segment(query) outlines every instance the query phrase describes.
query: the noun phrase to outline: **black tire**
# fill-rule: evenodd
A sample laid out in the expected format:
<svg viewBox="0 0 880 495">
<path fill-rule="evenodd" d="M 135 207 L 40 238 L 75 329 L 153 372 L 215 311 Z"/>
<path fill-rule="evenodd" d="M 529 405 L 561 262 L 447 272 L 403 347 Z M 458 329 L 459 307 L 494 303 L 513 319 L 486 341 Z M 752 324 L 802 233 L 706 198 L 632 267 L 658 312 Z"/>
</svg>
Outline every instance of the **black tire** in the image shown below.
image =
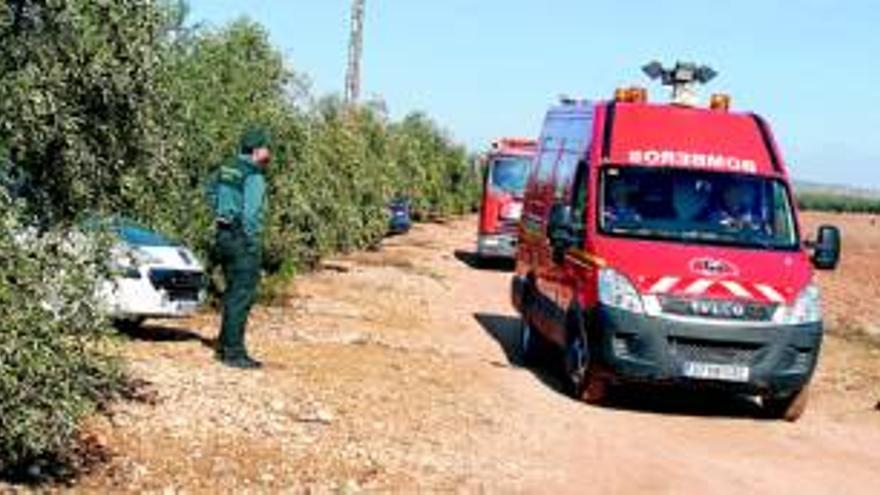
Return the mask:
<svg viewBox="0 0 880 495">
<path fill-rule="evenodd" d="M 539 364 L 544 356 L 543 341 L 530 324 L 526 315 L 523 315 L 520 320 L 517 344 L 517 357 L 520 365 L 527 367 Z"/>
<path fill-rule="evenodd" d="M 533 326 L 530 320 L 530 314 L 532 310 L 531 305 L 534 299 L 533 294 L 534 288 L 530 281 L 524 285 L 520 307 L 521 309 L 521 315 L 517 338 L 517 357 L 519 364 L 526 367 L 541 364 L 547 353 L 547 343 Z"/>
<path fill-rule="evenodd" d="M 792 394 L 782 397 L 766 397 L 762 399 L 764 410 L 768 418 L 781 419 L 790 422 L 795 422 L 802 416 L 806 409 L 809 399 L 809 389 L 806 387 Z"/>
<path fill-rule="evenodd" d="M 569 334 L 566 345 L 563 351 L 563 369 L 569 395 L 576 399 L 592 404 L 602 404 L 606 402 L 609 394 L 609 383 L 607 379 L 597 372 L 597 367 L 593 358 L 586 332 L 581 323 L 573 318 L 569 318 Z"/>
</svg>

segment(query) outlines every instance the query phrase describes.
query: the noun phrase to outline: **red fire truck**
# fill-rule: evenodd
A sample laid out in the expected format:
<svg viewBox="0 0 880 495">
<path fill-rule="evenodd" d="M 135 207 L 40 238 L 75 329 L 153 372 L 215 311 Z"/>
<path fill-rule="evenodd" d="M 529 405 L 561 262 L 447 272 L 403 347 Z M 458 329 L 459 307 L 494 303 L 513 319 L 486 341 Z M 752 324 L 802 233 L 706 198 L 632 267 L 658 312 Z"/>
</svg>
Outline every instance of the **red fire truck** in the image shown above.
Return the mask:
<svg viewBox="0 0 880 495">
<path fill-rule="evenodd" d="M 493 143 L 491 149 L 484 158 L 483 187 L 478 230 L 477 255 L 480 261 L 493 258 L 503 258 L 512 259 L 516 253 L 517 229 L 522 210 L 522 198 L 527 176 L 534 156 L 536 144 L 534 140 L 521 138 L 502 138 Z"/>
<path fill-rule="evenodd" d="M 556 347 L 573 394 L 589 402 L 603 402 L 611 385 L 626 383 L 664 384 L 681 387 L 712 388 L 759 397 L 767 414 L 795 421 L 803 411 L 823 335 L 819 290 L 813 279 L 813 268 L 834 269 L 839 257 L 840 235 L 835 226 L 820 226 L 817 240 L 804 241 L 785 164 L 766 121 L 756 114 L 729 111 L 730 97 L 714 94 L 707 109 L 693 106 L 693 89 L 678 86 L 694 83 L 695 66 L 681 64 L 660 74 L 676 90 L 672 104 L 651 104 L 643 87 L 618 90 L 611 101 L 567 101 L 547 111 L 537 157 L 527 182 L 512 292 L 513 304 L 521 314 L 520 355 L 527 362 Z"/>
</svg>

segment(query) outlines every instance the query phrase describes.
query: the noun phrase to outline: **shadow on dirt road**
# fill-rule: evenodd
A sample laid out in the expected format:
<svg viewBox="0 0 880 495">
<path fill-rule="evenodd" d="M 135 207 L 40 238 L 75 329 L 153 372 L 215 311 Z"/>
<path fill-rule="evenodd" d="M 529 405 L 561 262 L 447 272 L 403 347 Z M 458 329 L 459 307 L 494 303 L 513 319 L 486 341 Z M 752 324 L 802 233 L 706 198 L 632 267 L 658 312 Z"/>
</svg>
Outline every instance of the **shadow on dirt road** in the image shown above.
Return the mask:
<svg viewBox="0 0 880 495">
<path fill-rule="evenodd" d="M 134 340 L 153 342 L 184 342 L 197 341 L 207 348 L 212 349 L 216 348 L 216 339 L 212 338 L 207 338 L 194 331 L 188 329 L 176 327 L 151 324 L 137 325 L 120 323 L 115 326 L 119 332 Z"/>
<path fill-rule="evenodd" d="M 454 253 L 456 259 L 471 268 L 481 270 L 486 270 L 508 272 L 512 272 L 515 267 L 515 261 L 502 258 L 479 258 L 476 253 L 470 251 L 460 250 L 455 250 Z"/>
<path fill-rule="evenodd" d="M 637 386 L 629 385 L 615 387 L 606 408 L 660 414 L 684 416 L 729 417 L 759 419 L 763 418 L 761 407 L 753 398 L 735 395 L 707 389 L 683 389 L 664 386 Z M 492 337 L 503 350 L 509 363 L 514 366 L 522 366 L 518 356 L 518 338 L 519 318 L 507 315 L 476 313 L 474 317 L 488 335 Z M 550 361 L 529 369 L 533 375 L 552 391 L 566 396 L 561 369 L 551 357 Z"/>
<path fill-rule="evenodd" d="M 510 366 L 527 368 L 536 378 L 551 390 L 562 395 L 566 395 L 564 383 L 559 372 L 553 369 L 550 363 L 546 363 L 542 366 L 524 366 L 519 356 L 518 349 L 519 319 L 511 316 L 485 313 L 475 313 L 474 317 L 488 335 L 493 338 L 503 351 Z"/>
</svg>

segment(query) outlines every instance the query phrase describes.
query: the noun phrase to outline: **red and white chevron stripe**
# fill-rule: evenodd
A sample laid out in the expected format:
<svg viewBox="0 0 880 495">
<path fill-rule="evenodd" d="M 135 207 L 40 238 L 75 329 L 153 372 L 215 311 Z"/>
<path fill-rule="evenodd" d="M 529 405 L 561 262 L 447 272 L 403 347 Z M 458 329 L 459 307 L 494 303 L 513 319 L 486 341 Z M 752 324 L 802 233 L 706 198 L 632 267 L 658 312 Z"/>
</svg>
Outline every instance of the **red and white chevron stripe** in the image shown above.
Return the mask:
<svg viewBox="0 0 880 495">
<path fill-rule="evenodd" d="M 748 284 L 730 280 L 716 280 L 704 278 L 692 279 L 687 279 L 671 276 L 665 276 L 658 279 L 651 284 L 647 290 L 647 294 L 660 294 L 677 293 L 692 296 L 734 297 L 739 299 L 760 300 L 772 303 L 781 304 L 785 302 L 784 296 L 775 288 L 766 284 Z"/>
</svg>

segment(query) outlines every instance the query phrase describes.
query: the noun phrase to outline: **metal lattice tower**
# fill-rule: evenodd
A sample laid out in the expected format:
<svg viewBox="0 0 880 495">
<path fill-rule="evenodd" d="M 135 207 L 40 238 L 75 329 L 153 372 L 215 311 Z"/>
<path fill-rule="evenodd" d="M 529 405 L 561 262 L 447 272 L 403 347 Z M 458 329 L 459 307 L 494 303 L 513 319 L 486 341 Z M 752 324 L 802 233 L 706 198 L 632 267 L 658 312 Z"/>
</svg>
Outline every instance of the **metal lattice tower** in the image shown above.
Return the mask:
<svg viewBox="0 0 880 495">
<path fill-rule="evenodd" d="M 345 86 L 345 102 L 352 105 L 358 101 L 360 94 L 361 73 L 360 69 L 362 53 L 363 39 L 363 29 L 365 5 L 365 0 L 353 0 L 351 12 L 351 28 L 347 68 Z"/>
</svg>

